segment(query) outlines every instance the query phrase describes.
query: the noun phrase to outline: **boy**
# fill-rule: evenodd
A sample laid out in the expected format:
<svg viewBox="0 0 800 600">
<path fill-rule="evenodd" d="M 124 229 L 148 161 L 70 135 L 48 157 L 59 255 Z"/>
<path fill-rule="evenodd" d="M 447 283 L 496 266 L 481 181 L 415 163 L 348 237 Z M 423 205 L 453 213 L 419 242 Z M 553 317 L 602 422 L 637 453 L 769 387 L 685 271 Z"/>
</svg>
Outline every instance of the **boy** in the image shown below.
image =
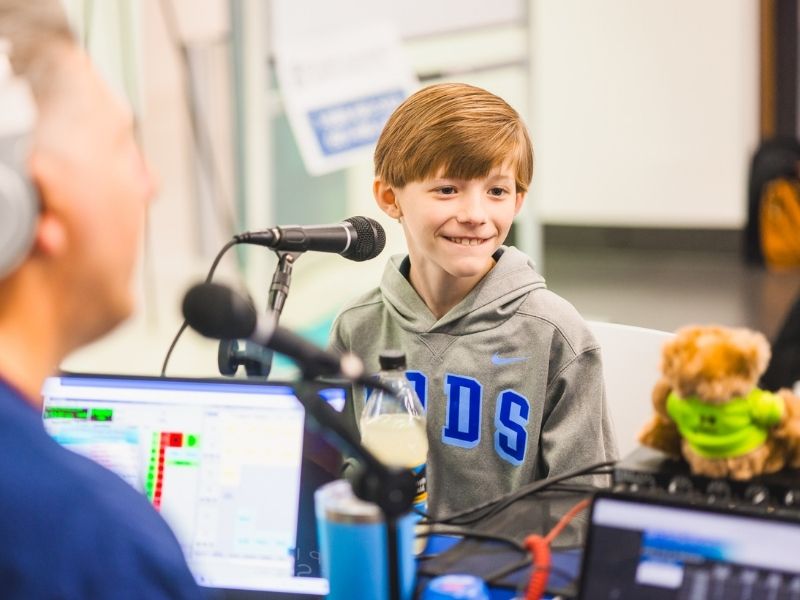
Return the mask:
<svg viewBox="0 0 800 600">
<path fill-rule="evenodd" d="M 518 114 L 502 99 L 482 89 L 463 84 L 440 84 L 421 89 L 398 107 L 387 123 L 376 146 L 374 195 L 379 207 L 402 225 L 409 255 L 391 257 L 379 287 L 347 306 L 332 326 L 332 346 L 339 351 L 351 351 L 365 359 L 368 370 L 377 371 L 377 354 L 388 347 L 406 352 L 411 378 L 426 409 L 429 446 L 427 473 L 430 514 L 441 517 L 498 497 L 532 481 L 616 457 L 616 447 L 605 400 L 599 348 L 575 308 L 545 288 L 545 283 L 523 252 L 502 245 L 522 205 L 532 176 L 533 154 L 530 139 Z M 354 408 L 356 421 L 363 407 L 363 398 L 357 398 Z"/>
</svg>

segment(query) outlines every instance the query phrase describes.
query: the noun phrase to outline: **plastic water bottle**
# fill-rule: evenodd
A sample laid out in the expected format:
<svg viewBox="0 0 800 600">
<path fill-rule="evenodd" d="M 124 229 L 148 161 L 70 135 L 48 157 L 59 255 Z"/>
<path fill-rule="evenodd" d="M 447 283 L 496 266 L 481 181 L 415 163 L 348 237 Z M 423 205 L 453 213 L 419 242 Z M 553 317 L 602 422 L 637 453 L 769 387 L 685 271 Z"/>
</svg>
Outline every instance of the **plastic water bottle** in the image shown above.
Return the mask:
<svg viewBox="0 0 800 600">
<path fill-rule="evenodd" d="M 414 388 L 405 376 L 406 358 L 402 351 L 386 350 L 379 355 L 380 371 L 377 379 L 395 392 L 389 394 L 380 389 L 374 389 L 368 398 L 360 419 L 362 444 L 387 466 L 413 469 L 417 479 L 417 491 L 414 502 L 414 510 L 427 512 L 427 492 L 425 468 L 428 450 L 425 413 Z"/>
</svg>

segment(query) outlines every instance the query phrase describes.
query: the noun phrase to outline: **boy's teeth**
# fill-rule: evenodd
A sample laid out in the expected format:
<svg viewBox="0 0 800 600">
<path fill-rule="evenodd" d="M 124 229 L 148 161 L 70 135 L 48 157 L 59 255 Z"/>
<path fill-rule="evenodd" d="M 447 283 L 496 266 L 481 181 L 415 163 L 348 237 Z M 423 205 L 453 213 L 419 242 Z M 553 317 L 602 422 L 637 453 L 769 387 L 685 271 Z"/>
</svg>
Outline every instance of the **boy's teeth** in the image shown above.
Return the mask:
<svg viewBox="0 0 800 600">
<path fill-rule="evenodd" d="M 451 241 L 458 244 L 470 246 L 478 245 L 482 241 L 477 238 L 450 238 Z"/>
</svg>

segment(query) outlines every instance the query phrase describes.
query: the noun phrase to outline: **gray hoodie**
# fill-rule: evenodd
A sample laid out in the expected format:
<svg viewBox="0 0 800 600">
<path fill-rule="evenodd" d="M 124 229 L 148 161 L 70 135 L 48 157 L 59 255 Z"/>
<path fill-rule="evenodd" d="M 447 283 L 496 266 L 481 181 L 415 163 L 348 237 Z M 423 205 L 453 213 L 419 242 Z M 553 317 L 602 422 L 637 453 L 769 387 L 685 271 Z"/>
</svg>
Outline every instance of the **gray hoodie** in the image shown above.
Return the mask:
<svg viewBox="0 0 800 600">
<path fill-rule="evenodd" d="M 353 352 L 363 358 L 369 371 L 378 372 L 378 353 L 385 349 L 401 349 L 407 354 L 408 378 L 413 382 L 426 409 L 429 446 L 427 473 L 430 513 L 438 518 L 503 495 L 529 482 L 616 457 L 616 446 L 605 399 L 599 348 L 578 312 L 567 302 L 549 290 L 526 255 L 512 247 L 501 247 L 495 255 L 497 263 L 463 300 L 437 321 L 407 279 L 408 259 L 401 255 L 391 257 L 379 287 L 346 306 L 333 325 L 331 344 L 335 350 Z M 363 392 L 354 397 L 353 418 L 357 422 L 364 404 Z"/>
</svg>

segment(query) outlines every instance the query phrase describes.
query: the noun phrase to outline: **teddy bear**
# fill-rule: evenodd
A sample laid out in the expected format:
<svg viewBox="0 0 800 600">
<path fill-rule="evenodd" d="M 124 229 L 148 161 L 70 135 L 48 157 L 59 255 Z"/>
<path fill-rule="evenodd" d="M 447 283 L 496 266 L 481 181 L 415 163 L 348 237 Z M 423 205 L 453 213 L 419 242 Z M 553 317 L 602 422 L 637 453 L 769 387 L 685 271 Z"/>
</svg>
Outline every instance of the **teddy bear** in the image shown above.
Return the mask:
<svg viewBox="0 0 800 600">
<path fill-rule="evenodd" d="M 750 329 L 695 325 L 682 328 L 662 347 L 661 376 L 654 387 L 652 395 L 654 414 L 639 435 L 639 442 L 676 458 L 683 457 L 694 474 L 715 478 L 749 479 L 758 475 L 775 472 L 787 467 L 800 468 L 800 399 L 786 388 L 773 393 L 759 388 L 757 384 L 769 361 L 771 353 L 769 344 L 762 334 Z"/>
</svg>

